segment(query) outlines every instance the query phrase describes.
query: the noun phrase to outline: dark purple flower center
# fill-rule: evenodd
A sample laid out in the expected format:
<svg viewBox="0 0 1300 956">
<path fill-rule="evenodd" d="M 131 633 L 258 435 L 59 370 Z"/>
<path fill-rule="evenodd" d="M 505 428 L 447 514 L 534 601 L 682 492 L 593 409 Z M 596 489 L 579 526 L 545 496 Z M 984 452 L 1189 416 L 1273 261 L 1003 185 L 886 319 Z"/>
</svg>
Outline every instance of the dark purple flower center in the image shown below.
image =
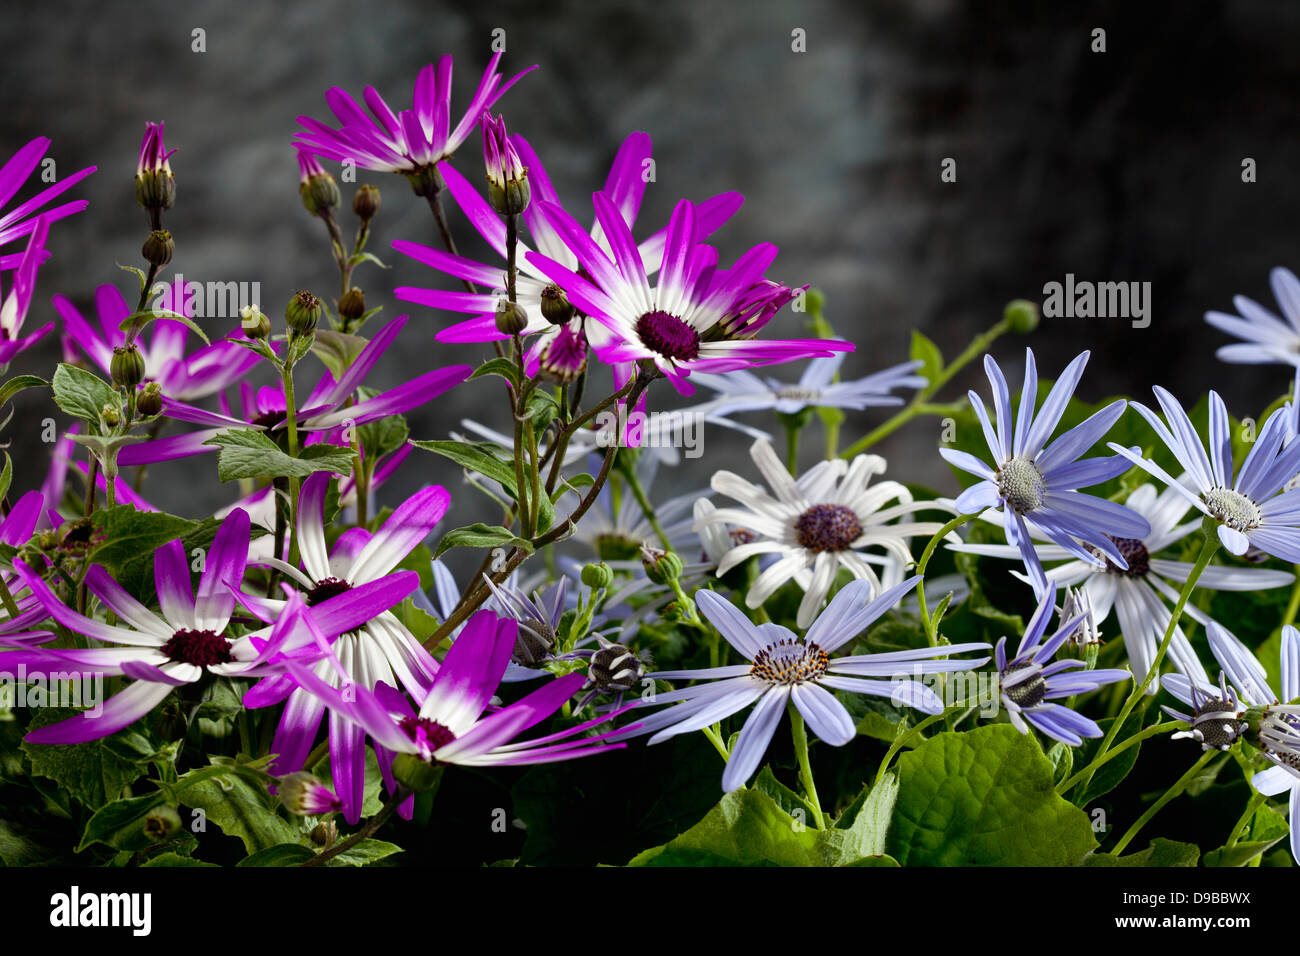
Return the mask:
<svg viewBox="0 0 1300 956">
<path fill-rule="evenodd" d="M 813 552 L 841 551 L 847 549 L 862 533 L 861 523 L 856 513 L 845 505 L 819 504 L 809 508 L 795 521 L 795 531 L 798 544 Z"/>
<path fill-rule="evenodd" d="M 256 427 L 267 429 L 273 428 L 286 420 L 286 410 L 273 410 L 260 413 L 250 420 L 250 424 Z"/>
<path fill-rule="evenodd" d="M 308 594 L 306 600 L 308 606 L 314 606 L 346 592 L 353 586 L 347 582 L 334 577 L 328 577 L 317 582 L 315 586 Z"/>
<path fill-rule="evenodd" d="M 668 358 L 676 360 L 691 360 L 699 355 L 700 338 L 698 332 L 680 319 L 663 311 L 656 310 L 644 314 L 637 320 L 636 330 L 643 344 L 648 348 Z"/>
<path fill-rule="evenodd" d="M 427 718 L 415 717 L 405 717 L 398 723 L 402 730 L 422 749 L 432 753 L 456 739 L 454 734 L 442 724 Z"/>
<path fill-rule="evenodd" d="M 1106 571 L 1132 577 L 1139 577 L 1144 576 L 1150 571 L 1150 556 L 1147 548 L 1142 540 L 1138 539 L 1108 536 L 1128 565 L 1128 570 L 1123 570 L 1108 559 Z"/>
<path fill-rule="evenodd" d="M 229 663 L 233 660 L 230 650 L 230 642 L 212 631 L 182 629 L 175 632 L 161 649 L 172 661 L 204 666 Z"/>
</svg>

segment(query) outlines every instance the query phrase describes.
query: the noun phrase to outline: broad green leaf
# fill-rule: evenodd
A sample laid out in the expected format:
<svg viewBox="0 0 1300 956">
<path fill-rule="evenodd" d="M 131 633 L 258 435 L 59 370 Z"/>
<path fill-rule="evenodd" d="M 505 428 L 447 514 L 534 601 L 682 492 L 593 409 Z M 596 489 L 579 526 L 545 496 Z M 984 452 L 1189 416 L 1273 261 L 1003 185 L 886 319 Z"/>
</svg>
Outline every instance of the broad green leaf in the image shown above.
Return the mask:
<svg viewBox="0 0 1300 956">
<path fill-rule="evenodd" d="M 519 370 L 517 364 L 503 357 L 497 357 L 484 362 L 470 375 L 470 379 L 476 378 L 488 375 L 496 375 L 506 379 L 513 387 L 518 388 L 520 383 Z"/>
<path fill-rule="evenodd" d="M 916 372 L 931 382 L 935 381 L 944 368 L 944 361 L 940 349 L 934 342 L 917 330 L 913 330 L 909 357 L 913 360 L 919 360 L 924 363 Z"/>
<path fill-rule="evenodd" d="M 30 760 L 32 773 L 52 780 L 85 806 L 93 810 L 119 798 L 127 787 L 142 776 L 146 769 L 139 759 L 124 758 L 108 742 L 111 738 L 73 744 L 51 745 L 23 742 L 20 747 Z M 79 711 L 71 708 L 43 707 L 33 714 L 29 730 L 47 726 L 75 716 Z M 78 693 L 95 693 L 93 686 L 88 687 L 79 679 L 72 686 L 77 687 Z M 69 672 L 76 670 L 72 665 L 60 669 Z M 101 683 L 98 692 L 104 694 L 105 690 Z"/>
<path fill-rule="evenodd" d="M 206 345 L 211 345 L 210 341 L 202 329 L 191 319 L 181 314 L 165 309 L 154 309 L 133 313 L 124 319 L 119 325 L 119 331 L 126 331 L 134 326 L 141 330 L 155 320 L 164 319 L 181 322 L 198 335 Z"/>
<path fill-rule="evenodd" d="M 252 779 L 250 775 L 232 767 L 219 767 L 221 774 L 203 773 L 213 768 L 204 768 L 184 774 L 173 786 L 179 799 L 185 806 L 203 810 L 208 823 L 217 825 L 225 835 L 240 838 L 249 854 L 285 843 L 302 842 L 304 837 L 295 826 L 277 814 L 274 808 L 277 801 L 268 793 L 265 785 Z"/>
<path fill-rule="evenodd" d="M 1261 805 L 1256 811 L 1238 843 L 1232 847 L 1224 846 L 1206 853 L 1203 862 L 1206 867 L 1239 867 L 1247 865 L 1270 849 L 1290 833 L 1286 817 L 1267 805 Z"/>
<path fill-rule="evenodd" d="M 172 852 L 165 852 L 150 858 L 141 865 L 145 867 L 215 867 L 220 865 Z"/>
<path fill-rule="evenodd" d="M 60 363 L 55 372 L 52 383 L 54 399 L 57 406 L 67 414 L 87 424 L 95 434 L 100 431 L 100 412 L 106 404 L 117 406 L 120 402 L 118 395 L 111 385 L 90 372 L 65 363 Z"/>
<path fill-rule="evenodd" d="M 1111 854 L 1093 853 L 1084 858 L 1083 865 L 1087 867 L 1196 867 L 1200 856 L 1200 850 L 1196 845 L 1156 837 L 1145 850 L 1118 857 Z"/>
<path fill-rule="evenodd" d="M 280 867 L 297 866 L 314 857 L 316 853 L 309 847 L 299 843 L 284 843 L 254 853 L 237 863 L 236 867 Z"/>
<path fill-rule="evenodd" d="M 108 803 L 96 811 L 88 821 L 81 841 L 77 848 L 79 852 L 96 843 L 103 843 L 118 850 L 135 851 L 147 848 L 153 842 L 144 832 L 145 817 L 155 808 L 165 803 L 165 797 L 162 792 L 156 791 L 145 795 L 121 799 Z"/>
<path fill-rule="evenodd" d="M 402 847 L 378 839 L 368 838 L 327 861 L 324 865 L 328 867 L 349 866 L 366 866 L 387 858 L 399 853 L 404 852 Z"/>
<path fill-rule="evenodd" d="M 779 807 L 773 799 L 761 791 L 746 789 L 729 793 L 697 824 L 665 845 L 644 851 L 629 862 L 628 866 L 815 866 L 821 864 L 816 831 L 794 819 Z"/>
<path fill-rule="evenodd" d="M 945 732 L 932 737 L 898 759 L 899 790 L 887 851 L 903 865 L 1072 865 L 1097 846 L 1088 815 L 1053 792 L 1052 765 L 1032 738 L 1007 725 L 990 725 L 963 732 Z"/>
<path fill-rule="evenodd" d="M 472 525 L 452 530 L 446 533 L 441 540 L 433 557 L 438 557 L 451 548 L 456 547 L 486 548 L 505 547 L 517 547 L 527 551 L 532 551 L 531 542 L 517 536 L 509 530 L 500 526 L 492 526 L 482 523 L 477 523 Z"/>
<path fill-rule="evenodd" d="M 318 471 L 329 471 L 344 475 L 350 474 L 352 466 L 351 450 L 327 444 L 314 445 L 303 449 L 299 457 L 292 457 L 278 447 L 274 441 L 257 431 L 246 429 L 235 429 L 222 432 L 203 443 L 219 447 L 218 477 L 223 482 L 247 478 L 287 477 L 305 478 Z"/>
<path fill-rule="evenodd" d="M 1075 787 L 1069 794 L 1070 800 L 1078 806 L 1084 807 L 1117 787 L 1134 767 L 1142 744 L 1138 742 L 1108 761 L 1097 770 L 1087 788 Z M 1086 767 L 1095 756 L 1103 738 L 1091 738 L 1085 740 L 1074 755 L 1074 763 L 1080 768 Z M 1117 743 L 1125 740 L 1141 729 L 1142 715 L 1136 710 L 1128 719 L 1124 728 L 1116 738 Z M 1114 718 L 1106 718 L 1097 722 L 1103 733 L 1107 733 L 1114 722 Z"/>
<path fill-rule="evenodd" d="M 368 343 L 366 339 L 359 336 L 329 330 L 317 329 L 311 351 L 326 365 L 337 380 L 342 378 Z"/>
</svg>

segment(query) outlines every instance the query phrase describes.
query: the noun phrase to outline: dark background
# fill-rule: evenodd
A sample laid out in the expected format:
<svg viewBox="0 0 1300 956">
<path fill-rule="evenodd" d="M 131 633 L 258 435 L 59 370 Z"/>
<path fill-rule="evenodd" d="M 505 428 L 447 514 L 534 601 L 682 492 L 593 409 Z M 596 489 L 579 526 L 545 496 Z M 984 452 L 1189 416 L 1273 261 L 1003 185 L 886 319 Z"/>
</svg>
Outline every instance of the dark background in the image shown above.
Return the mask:
<svg viewBox="0 0 1300 956">
<path fill-rule="evenodd" d="M 395 109 L 408 108 L 417 69 L 448 51 L 456 57 L 455 123 L 488 59 L 492 28 L 507 29 L 506 75 L 539 63 L 494 109 L 537 148 L 557 188 L 583 221 L 621 139 L 635 128 L 652 134 L 658 171 L 639 218 L 638 237 L 663 224 L 674 201 L 738 189 L 748 201 L 715 240 L 726 263 L 760 240 L 782 247 L 772 277 L 825 289 L 831 323 L 859 346 L 844 368 L 853 377 L 906 359 L 911 328 L 922 330 L 953 356 L 1015 296 L 1041 300 L 1043 283 L 1065 278 L 1153 283 L 1152 325 L 1140 331 L 1121 319 L 1047 319 L 1029 340 L 1006 336 L 994 349 L 1016 388 L 1026 342 L 1036 349 L 1042 376 L 1052 378 L 1079 349 L 1094 350 L 1079 395 L 1089 401 L 1122 391 L 1143 400 L 1159 382 L 1186 400 L 1215 386 L 1237 416 L 1257 414 L 1289 381 L 1285 368 L 1222 365 L 1213 350 L 1228 341 L 1201 318 L 1242 292 L 1275 309 L 1266 277 L 1274 265 L 1294 266 L 1300 143 L 1295 134 L 1300 6 L 1259 0 L 1097 4 L 914 2 L 720 3 L 677 0 L 601 5 L 583 2 L 475 3 L 152 3 L 47 2 L 5 9 L 0 54 L 0 152 L 7 156 L 35 135 L 50 136 L 61 176 L 92 163 L 100 170 L 71 194 L 92 201 L 87 212 L 56 224 L 29 329 L 54 317 L 49 297 L 58 291 L 88 307 L 96 284 L 133 282 L 113 263 L 137 264 L 147 218 L 134 203 L 132 178 L 145 120 L 166 120 L 179 196 L 167 219 L 178 249 L 170 269 L 197 280 L 261 281 L 265 309 L 277 322 L 287 296 L 300 287 L 334 295 L 338 283 L 322 227 L 300 208 L 291 140 L 299 113 L 330 120 L 324 90 L 375 86 Z M 371 249 L 394 269 L 361 268 L 356 279 L 386 318 L 409 311 L 413 320 L 369 384 L 391 387 L 435 366 L 477 360 L 485 349 L 438 346 L 431 335 L 449 319 L 392 300 L 392 287 L 446 282 L 388 248 L 394 237 L 434 242 L 431 216 L 399 176 L 361 172 L 385 197 Z M 185 515 L 202 516 L 232 499 L 209 457 L 153 466 L 144 493 L 157 504 Z M 956 482 L 934 451 L 938 427 L 927 419 L 880 445 L 894 476 L 955 492 Z M 48 459 L 38 423 L 54 410 L 46 395 L 27 393 L 10 428 L 19 491 L 38 485 Z M 413 438 L 441 438 L 467 414 L 501 425 L 489 386 L 477 382 L 410 416 Z M 486 517 L 449 464 L 417 451 L 383 495 L 388 505 L 432 480 L 449 484 L 457 500 L 456 525 Z M 744 440 L 709 430 L 704 458 L 669 479 L 677 490 L 704 485 L 715 468 L 743 465 Z M 9 370 L 49 376 L 60 351 L 51 336 Z M 453 161 L 472 178 L 481 170 L 477 132 Z M 975 365 L 940 397 L 988 389 Z M 885 414 L 851 415 L 844 437 L 851 442 Z M 768 334 L 799 335 L 801 317 L 785 312 Z M 942 158 L 957 159 L 957 183 L 940 182 Z M 1107 52 L 1090 53 L 1092 28 L 1106 29 Z M 1242 158 L 1256 159 L 1258 182 L 1241 183 Z M 462 222 L 454 220 L 465 252 L 481 251 Z M 205 28 L 207 52 L 191 53 L 192 28 Z M 807 53 L 791 52 L 793 28 L 806 30 Z M 660 382 L 653 402 L 676 404 L 671 388 Z"/>
</svg>

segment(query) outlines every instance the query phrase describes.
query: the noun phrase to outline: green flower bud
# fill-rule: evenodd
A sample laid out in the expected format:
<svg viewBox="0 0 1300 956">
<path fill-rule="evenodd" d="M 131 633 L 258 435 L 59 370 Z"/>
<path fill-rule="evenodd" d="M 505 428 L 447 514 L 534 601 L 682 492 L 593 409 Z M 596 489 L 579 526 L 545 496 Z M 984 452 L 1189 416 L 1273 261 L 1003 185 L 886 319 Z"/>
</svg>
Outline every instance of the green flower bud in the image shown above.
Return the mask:
<svg viewBox="0 0 1300 956">
<path fill-rule="evenodd" d="M 336 822 L 331 819 L 318 824 L 313 828 L 309 835 L 312 843 L 326 849 L 338 840 L 338 830 Z"/>
<path fill-rule="evenodd" d="M 105 427 L 114 428 L 121 424 L 121 412 L 120 408 L 111 404 L 105 404 L 102 408 L 100 414 L 101 421 Z"/>
<path fill-rule="evenodd" d="M 678 578 L 683 570 L 683 563 L 680 557 L 675 553 L 646 545 L 641 546 L 641 561 L 648 578 L 655 584 L 666 584 Z"/>
<path fill-rule="evenodd" d="M 292 297 L 286 307 L 285 316 L 289 328 L 294 332 L 304 335 L 314 332 L 322 312 L 321 304 L 318 298 L 308 291 L 303 290 L 297 293 Z"/>
<path fill-rule="evenodd" d="M 153 230 L 145 241 L 142 248 L 143 257 L 151 265 L 159 268 L 167 265 L 172 259 L 174 252 L 174 243 L 171 233 L 166 230 Z"/>
<path fill-rule="evenodd" d="M 115 385 L 129 388 L 133 388 L 143 380 L 145 373 L 145 362 L 137 347 L 133 344 L 128 346 L 114 348 L 110 366 L 111 379 Z"/>
<path fill-rule="evenodd" d="M 1020 334 L 1027 334 L 1032 332 L 1039 326 L 1040 317 L 1038 305 L 1028 300 L 1018 299 L 1009 303 L 1004 310 L 1004 319 L 1008 321 L 1013 332 Z"/>
<path fill-rule="evenodd" d="M 350 322 L 361 318 L 366 310 L 364 291 L 359 288 L 351 286 L 338 302 L 338 310 L 341 318 Z"/>
<path fill-rule="evenodd" d="M 582 583 L 594 589 L 601 588 L 608 588 L 613 580 L 614 574 L 611 568 L 606 564 L 602 562 L 589 564 L 582 567 L 581 578 Z"/>
<path fill-rule="evenodd" d="M 526 310 L 518 304 L 509 302 L 508 299 L 502 298 L 498 303 L 496 311 L 496 325 L 499 331 L 504 334 L 513 336 L 519 334 L 526 328 L 528 321 Z"/>
<path fill-rule="evenodd" d="M 281 778 L 278 784 L 279 797 L 286 808 L 293 814 L 306 816 L 336 812 L 342 808 L 342 802 L 332 791 L 311 774 L 304 771 L 300 771 Z"/>
<path fill-rule="evenodd" d="M 552 282 L 544 288 L 541 294 L 541 310 L 544 318 L 551 324 L 557 326 L 564 325 L 574 317 L 576 311 L 563 291 Z"/>
<path fill-rule="evenodd" d="M 360 186 L 354 196 L 352 207 L 355 214 L 364 222 L 368 222 L 376 216 L 381 207 L 381 197 L 380 190 L 372 185 L 366 184 Z"/>
<path fill-rule="evenodd" d="M 241 309 L 241 326 L 246 337 L 257 340 L 267 338 L 271 330 L 271 324 L 269 318 L 255 306 L 246 306 Z"/>
<path fill-rule="evenodd" d="M 161 386 L 156 382 L 148 382 L 137 398 L 137 411 L 141 417 L 151 417 L 160 414 L 162 410 Z"/>
<path fill-rule="evenodd" d="M 162 843 L 182 829 L 182 820 L 176 808 L 168 805 L 162 805 L 150 811 L 144 820 L 143 831 L 146 836 L 155 843 Z"/>
</svg>

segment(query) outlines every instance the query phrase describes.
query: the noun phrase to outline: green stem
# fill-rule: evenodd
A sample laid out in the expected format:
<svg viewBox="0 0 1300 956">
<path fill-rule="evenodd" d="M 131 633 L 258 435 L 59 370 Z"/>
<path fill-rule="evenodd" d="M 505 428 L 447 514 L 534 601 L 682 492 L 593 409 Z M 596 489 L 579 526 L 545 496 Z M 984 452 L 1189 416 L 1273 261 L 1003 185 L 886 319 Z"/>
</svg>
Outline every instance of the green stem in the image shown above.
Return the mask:
<svg viewBox="0 0 1300 956">
<path fill-rule="evenodd" d="M 319 866 L 365 840 L 382 826 L 402 802 L 409 796 L 411 791 L 400 785 L 395 792 L 391 795 L 378 813 L 364 824 L 358 832 L 299 865 L 305 867 Z"/>
<path fill-rule="evenodd" d="M 636 473 L 635 464 L 625 467 L 621 467 L 620 472 L 626 480 L 629 488 L 641 509 L 644 516 L 652 527 L 664 548 L 668 550 L 673 550 L 671 543 L 656 514 Z"/>
<path fill-rule="evenodd" d="M 1235 825 L 1229 836 L 1226 847 L 1230 848 L 1236 846 L 1241 836 L 1254 814 L 1267 798 L 1263 793 L 1255 792 L 1248 803 L 1245 810 Z"/>
<path fill-rule="evenodd" d="M 807 735 L 802 716 L 792 701 L 788 706 L 791 722 L 794 747 L 800 770 L 800 777 L 807 795 L 807 802 L 812 811 L 816 828 L 820 830 L 826 829 L 826 823 L 817 792 L 809 759 Z"/>
<path fill-rule="evenodd" d="M 702 732 L 719 753 L 723 760 L 724 764 L 729 762 L 730 756 L 725 744 L 721 738 L 715 726 L 702 728 Z"/>
<path fill-rule="evenodd" d="M 987 350 L 993 341 L 1010 329 L 1010 321 L 1004 318 L 987 331 L 976 337 L 959 356 L 948 365 L 924 388 L 918 391 L 907 406 L 856 443 L 841 453 L 841 457 L 850 458 L 870 447 L 918 415 L 922 414 L 928 400 L 959 371 L 972 360 Z"/>
<path fill-rule="evenodd" d="M 20 612 L 9 588 L 8 584 L 3 575 L 0 575 L 0 599 L 11 620 L 17 618 Z"/>
<path fill-rule="evenodd" d="M 798 476 L 799 429 L 787 421 L 785 425 L 786 439 L 786 460 L 787 470 L 794 476 Z"/>
<path fill-rule="evenodd" d="M 957 516 L 942 527 L 928 542 L 917 565 L 916 574 L 921 578 L 917 584 L 917 595 L 920 613 L 930 646 L 935 646 L 937 641 L 936 628 L 929 613 L 924 591 L 924 575 L 930 560 L 939 542 L 948 534 L 972 520 L 978 517 L 980 513 L 970 513 Z"/>
<path fill-rule="evenodd" d="M 1151 819 L 1166 805 L 1182 793 L 1190 782 L 1197 777 L 1211 759 L 1218 755 L 1218 750 L 1207 750 L 1193 766 L 1188 769 L 1178 781 L 1147 809 L 1119 840 L 1110 852 L 1114 856 L 1119 856 L 1132 840 Z"/>
<path fill-rule="evenodd" d="M 1142 682 L 1132 691 L 1118 715 L 1112 723 L 1093 761 L 1097 765 L 1110 748 L 1120 730 L 1138 702 L 1142 699 L 1146 689 L 1157 676 L 1187 602 L 1200 576 L 1219 547 L 1219 541 L 1214 519 L 1207 517 L 1202 524 L 1204 541 L 1199 555 L 1180 594 L 1155 657 Z M 1092 778 L 1092 771 L 1082 780 L 1085 788 Z"/>
<path fill-rule="evenodd" d="M 877 770 L 873 785 L 879 784 L 897 753 L 911 740 L 922 733 L 921 732 L 944 718 L 947 712 L 929 716 L 897 737 L 888 750 Z"/>
<path fill-rule="evenodd" d="M 286 405 L 286 419 L 288 450 L 289 457 L 298 457 L 298 437 L 296 417 L 296 399 L 293 378 L 293 367 L 289 361 L 282 366 L 282 379 Z M 297 538 L 297 513 L 299 493 L 299 478 L 290 476 L 290 520 L 288 529 L 290 536 L 290 561 L 296 560 L 298 543 Z M 290 343 L 289 348 L 292 353 L 294 344 Z"/>
<path fill-rule="evenodd" d="M 1182 725 L 1182 721 L 1173 720 L 1161 722 L 1150 726 L 1129 737 L 1079 770 L 1056 787 L 1056 793 L 1063 795 L 1071 789 L 1086 776 L 1090 776 L 1103 765 L 1129 748 L 1150 737 L 1173 730 Z"/>
<path fill-rule="evenodd" d="M 1300 563 L 1293 567 L 1296 577 L 1287 607 L 1284 614 L 1282 622 L 1282 626 L 1292 625 L 1295 621 L 1298 613 L 1300 613 Z"/>
</svg>

